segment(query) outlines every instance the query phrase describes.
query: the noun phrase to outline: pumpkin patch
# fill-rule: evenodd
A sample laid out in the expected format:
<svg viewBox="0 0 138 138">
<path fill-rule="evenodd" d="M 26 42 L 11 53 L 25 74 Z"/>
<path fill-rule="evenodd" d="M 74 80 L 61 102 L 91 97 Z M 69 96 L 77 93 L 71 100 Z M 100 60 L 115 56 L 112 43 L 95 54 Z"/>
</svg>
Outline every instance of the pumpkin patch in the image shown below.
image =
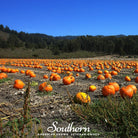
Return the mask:
<svg viewBox="0 0 138 138">
<path fill-rule="evenodd" d="M 87 108 L 92 105 L 96 108 L 97 104 L 99 104 L 99 99 L 102 99 L 106 103 L 107 99 L 111 98 L 110 100 L 114 99 L 114 103 L 122 101 L 126 99 L 130 100 L 134 99 L 137 95 L 138 83 L 137 69 L 138 65 L 137 61 L 125 60 L 112 60 L 110 59 L 106 60 L 94 59 L 89 59 L 29 59 L 0 59 L 0 93 L 2 98 L 3 93 L 8 97 L 18 98 L 22 99 L 29 89 L 30 93 L 31 109 L 36 108 L 39 115 L 46 120 L 50 115 L 54 118 L 52 115 L 62 115 L 69 118 L 68 111 L 71 111 L 70 105 L 76 109 L 78 114 L 80 113 L 78 109 L 82 107 Z M 66 111 L 62 111 L 65 107 Z M 15 89 L 18 90 L 17 94 Z M 20 99 L 19 102 L 23 103 Z M 18 104 L 14 106 L 20 106 Z M 18 102 L 18 100 L 14 102 Z"/>
</svg>

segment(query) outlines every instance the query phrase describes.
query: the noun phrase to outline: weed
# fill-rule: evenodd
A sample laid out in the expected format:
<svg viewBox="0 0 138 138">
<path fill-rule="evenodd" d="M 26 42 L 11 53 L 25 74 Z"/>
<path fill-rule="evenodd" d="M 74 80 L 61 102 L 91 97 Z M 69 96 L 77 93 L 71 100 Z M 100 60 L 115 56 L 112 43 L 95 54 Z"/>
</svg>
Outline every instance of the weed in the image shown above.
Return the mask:
<svg viewBox="0 0 138 138">
<path fill-rule="evenodd" d="M 38 133 L 42 133 L 42 130 L 41 123 L 37 118 L 33 118 L 31 114 L 30 103 L 30 91 L 31 93 L 30 86 L 30 81 L 28 81 L 28 86 L 24 95 L 24 101 L 23 110 L 19 116 L 15 118 L 16 117 L 10 117 L 9 121 L 5 123 L 4 121 L 4 124 L 1 118 L 0 119 L 0 137 L 17 137 L 15 138 L 32 136 L 36 137 Z M 38 128 L 37 124 L 40 124 Z"/>
<path fill-rule="evenodd" d="M 132 99 L 126 99 L 128 98 L 122 99 L 118 99 L 114 97 L 114 98 L 109 96 L 107 99 L 103 98 L 101 98 L 98 100 L 96 100 L 92 103 L 86 106 L 84 105 L 77 105 L 72 107 L 73 111 L 80 117 L 87 120 L 88 122 L 93 123 L 103 124 L 104 125 L 106 130 L 111 131 L 113 136 L 120 137 L 125 136 L 123 137 L 128 137 L 137 136 L 138 128 L 137 124 L 138 120 L 138 99 L 136 94 Z"/>
</svg>

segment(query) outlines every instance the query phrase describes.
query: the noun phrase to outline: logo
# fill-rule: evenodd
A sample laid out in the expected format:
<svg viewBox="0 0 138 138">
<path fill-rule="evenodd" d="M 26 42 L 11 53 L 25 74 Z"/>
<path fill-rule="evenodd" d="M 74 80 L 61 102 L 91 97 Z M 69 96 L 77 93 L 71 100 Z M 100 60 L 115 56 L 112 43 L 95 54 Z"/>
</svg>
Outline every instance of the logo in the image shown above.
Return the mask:
<svg viewBox="0 0 138 138">
<path fill-rule="evenodd" d="M 61 136 L 69 136 L 67 135 L 76 136 L 74 135 L 81 136 L 98 136 L 101 134 L 97 133 L 92 133 L 90 132 L 90 128 L 88 127 L 79 127 L 73 126 L 74 124 L 73 122 L 68 124 L 67 126 L 63 127 L 58 126 L 58 122 L 56 121 L 54 121 L 51 126 L 50 125 L 47 129 L 47 133 L 40 133 L 37 135 L 41 136 L 39 135 L 44 136 L 56 136 L 54 135 L 58 136 L 56 135 Z"/>
<path fill-rule="evenodd" d="M 90 132 L 90 128 L 88 127 L 73 127 L 73 122 L 68 124 L 68 126 L 66 127 L 60 127 L 56 126 L 58 125 L 58 122 L 56 121 L 51 124 L 53 125 L 49 127 L 48 126 L 47 131 L 52 133 L 55 132 L 76 132 L 74 133 L 79 132 L 83 132 L 81 131 L 86 132 Z"/>
</svg>

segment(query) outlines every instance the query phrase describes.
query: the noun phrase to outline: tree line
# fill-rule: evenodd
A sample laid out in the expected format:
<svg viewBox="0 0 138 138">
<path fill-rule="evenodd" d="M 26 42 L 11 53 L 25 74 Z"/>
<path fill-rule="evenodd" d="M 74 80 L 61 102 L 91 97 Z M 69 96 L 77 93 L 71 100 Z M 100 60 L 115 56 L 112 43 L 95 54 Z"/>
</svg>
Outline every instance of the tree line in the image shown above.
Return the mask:
<svg viewBox="0 0 138 138">
<path fill-rule="evenodd" d="M 14 30 L 11 30 L 8 26 L 4 27 L 3 25 L 0 25 L 0 48 L 9 48 L 13 49 L 19 47 L 24 47 L 28 49 L 34 49 L 45 48 L 49 49 L 54 53 L 52 54 L 57 55 L 63 52 L 73 52 L 81 50 L 89 51 L 97 53 L 100 52 L 107 54 L 111 54 L 130 55 L 138 55 L 138 35 L 132 35 L 124 36 L 126 35 L 108 36 L 101 36 L 103 35 L 96 36 L 92 36 L 88 35 L 84 36 L 73 36 L 55 37 L 43 34 L 36 33 L 32 33 L 18 32 Z M 4 36 L 6 33 L 8 37 L 6 37 Z M 4 33 L 2 38 L 2 33 Z"/>
</svg>

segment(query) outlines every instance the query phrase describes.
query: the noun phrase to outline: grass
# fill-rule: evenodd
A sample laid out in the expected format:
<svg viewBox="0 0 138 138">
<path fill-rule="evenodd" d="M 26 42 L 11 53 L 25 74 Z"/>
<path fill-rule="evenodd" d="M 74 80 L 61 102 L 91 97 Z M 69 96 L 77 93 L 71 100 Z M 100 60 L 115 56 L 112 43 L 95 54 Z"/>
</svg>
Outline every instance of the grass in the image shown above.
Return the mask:
<svg viewBox="0 0 138 138">
<path fill-rule="evenodd" d="M 132 99 L 128 99 L 128 98 L 123 99 L 119 97 L 119 99 L 115 98 L 109 96 L 107 99 L 103 98 L 101 98 L 98 100 L 92 101 L 94 102 L 88 105 L 81 105 L 73 106 L 72 108 L 78 116 L 82 118 L 87 120 L 88 122 L 93 123 L 100 124 L 104 126 L 106 131 L 111 133 L 106 133 L 104 134 L 109 136 L 109 135 L 113 137 L 135 137 L 137 136 L 138 128 L 138 98 L 136 94 Z"/>
<path fill-rule="evenodd" d="M 34 87 L 37 86 L 38 86 L 38 82 L 34 81 L 33 80 L 30 84 L 30 86 Z"/>
<path fill-rule="evenodd" d="M 10 78 L 2 78 L 4 79 L 0 79 L 0 83 L 2 83 L 6 82 L 10 80 Z"/>
<path fill-rule="evenodd" d="M 66 58 L 64 59 L 73 58 L 85 58 L 90 57 L 101 56 L 105 54 L 103 53 L 97 53 L 86 51 L 82 51 L 82 50 L 74 52 L 62 52 L 58 54 L 60 55 L 54 55 L 52 51 L 52 50 L 46 48 L 42 49 L 27 49 L 23 47 L 19 47 L 21 48 L 16 48 L 12 49 L 8 48 L 6 49 L 0 48 L 0 57 L 3 58 L 41 58 L 50 59 L 57 58 L 55 59 L 60 58 L 58 59 Z"/>
</svg>

